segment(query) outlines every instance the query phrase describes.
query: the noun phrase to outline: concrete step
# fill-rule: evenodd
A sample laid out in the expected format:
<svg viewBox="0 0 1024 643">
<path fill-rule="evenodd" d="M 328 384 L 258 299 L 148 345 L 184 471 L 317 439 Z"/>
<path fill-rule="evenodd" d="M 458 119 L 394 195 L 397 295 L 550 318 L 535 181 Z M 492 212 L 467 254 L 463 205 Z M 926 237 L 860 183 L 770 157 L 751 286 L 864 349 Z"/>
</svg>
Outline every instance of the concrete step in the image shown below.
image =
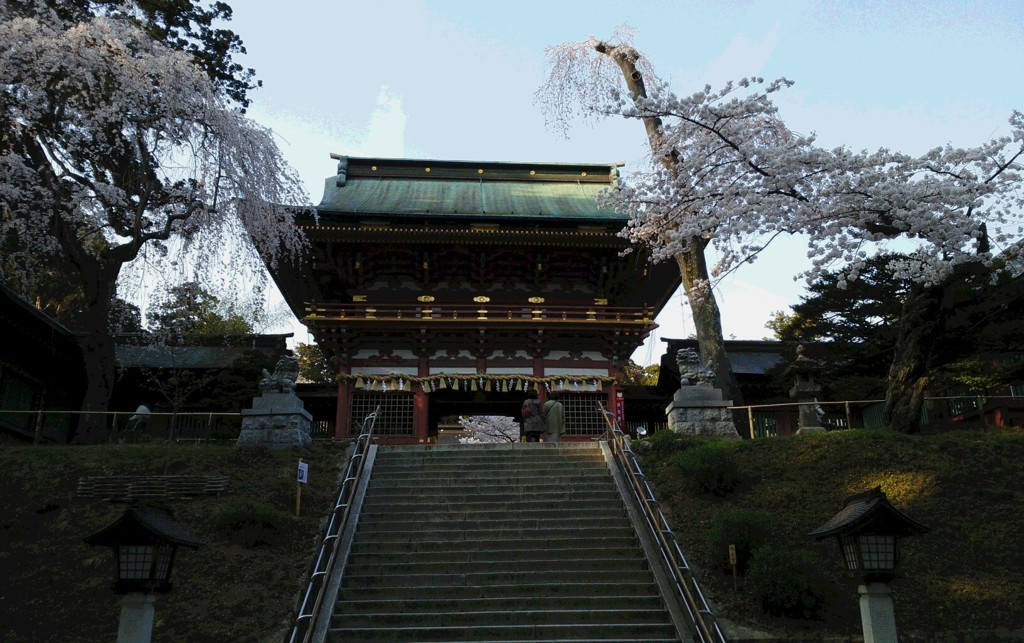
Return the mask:
<svg viewBox="0 0 1024 643">
<path fill-rule="evenodd" d="M 444 573 L 404 574 L 392 576 L 360 575 L 346 575 L 343 581 L 343 588 L 400 587 L 416 591 L 423 586 L 442 587 L 512 585 L 518 584 L 531 586 L 535 585 L 570 582 L 581 575 L 577 572 L 547 571 L 510 571 L 489 570 L 478 572 L 450 574 Z M 647 568 L 636 570 L 590 570 L 584 575 L 589 583 L 630 583 L 651 582 L 651 573 Z"/>
<path fill-rule="evenodd" d="M 468 628 L 464 626 L 392 628 L 331 628 L 327 640 L 333 643 L 359 643 L 385 641 L 397 643 L 407 641 L 546 641 L 550 642 L 567 641 L 642 641 L 646 643 L 654 643 L 660 641 L 677 641 L 674 628 L 670 625 L 653 624 L 643 625 L 637 624 L 574 623 L 570 624 L 550 624 L 500 625 Z"/>
<path fill-rule="evenodd" d="M 421 517 L 440 514 L 449 515 L 471 514 L 486 519 L 514 513 L 518 516 L 539 518 L 552 516 L 560 512 L 572 511 L 579 512 L 595 511 L 600 512 L 624 512 L 624 506 L 620 497 L 603 491 L 600 496 L 581 494 L 565 497 L 547 498 L 525 493 L 519 498 L 495 498 L 474 496 L 461 501 L 454 498 L 444 498 L 412 503 L 400 502 L 374 503 L 363 510 L 360 518 L 389 519 L 396 517 Z"/>
<path fill-rule="evenodd" d="M 383 586 L 355 587 L 344 585 L 340 588 L 338 606 L 344 606 L 348 601 L 361 600 L 387 601 L 396 600 L 415 600 L 433 597 L 443 597 L 447 599 L 480 599 L 525 598 L 536 600 L 540 598 L 590 598 L 626 595 L 642 595 L 660 598 L 657 587 L 648 579 L 638 582 L 621 579 L 615 582 L 591 579 L 582 580 L 579 576 L 572 581 L 538 582 L 532 585 L 513 583 L 482 585 L 454 585 L 448 584 L 441 586 L 424 585 L 419 587 Z"/>
<path fill-rule="evenodd" d="M 493 555 L 500 552 L 518 553 L 537 549 L 536 543 L 500 534 L 489 540 L 446 540 L 414 540 L 406 539 L 383 541 L 355 540 L 352 550 L 352 555 L 385 553 L 416 554 L 430 556 L 452 551 L 462 551 Z M 581 548 L 579 539 L 572 536 L 566 537 L 549 537 L 545 539 L 543 551 L 550 553 L 562 552 L 569 553 L 579 550 L 598 551 L 627 548 L 638 552 L 636 536 L 632 531 L 619 530 L 623 532 L 612 536 L 605 532 L 587 541 L 587 547 Z"/>
<path fill-rule="evenodd" d="M 522 549 L 514 550 L 510 547 L 469 549 L 461 546 L 445 549 L 438 547 L 425 551 L 396 550 L 392 547 L 370 551 L 360 549 L 354 550 L 350 556 L 350 564 L 391 563 L 398 563 L 428 560 L 441 562 L 450 561 L 481 561 L 502 560 L 509 557 L 522 558 L 528 557 L 533 560 L 560 560 L 570 558 L 598 560 L 623 558 L 630 559 L 635 558 L 644 559 L 634 543 L 605 547 L 571 548 L 567 547 L 535 549 L 528 548 L 524 542 Z"/>
<path fill-rule="evenodd" d="M 461 575 L 493 572 L 497 571 L 513 573 L 534 572 L 589 572 L 597 568 L 605 572 L 618 571 L 637 571 L 649 569 L 646 561 L 643 557 L 621 558 L 565 558 L 557 560 L 545 559 L 505 559 L 500 557 L 489 560 L 427 560 L 411 562 L 389 562 L 365 561 L 360 558 L 350 561 L 347 569 L 353 576 L 428 575 L 438 574 Z"/>
<path fill-rule="evenodd" d="M 452 612 L 527 611 L 537 609 L 536 596 L 513 596 L 457 598 L 443 597 L 375 600 L 363 598 L 340 601 L 346 614 L 422 613 L 441 612 Z M 568 610 L 591 609 L 614 606 L 622 608 L 648 610 L 660 609 L 664 607 L 660 596 L 652 593 L 646 594 L 621 594 L 600 596 L 590 595 L 560 595 L 557 599 L 558 609 Z"/>
<path fill-rule="evenodd" d="M 364 542 L 368 539 L 379 542 L 401 543 L 413 540 L 419 542 L 456 542 L 491 541 L 504 538 L 517 539 L 533 543 L 534 548 L 550 539 L 576 539 L 577 543 L 587 543 L 594 537 L 635 537 L 632 527 L 628 524 L 599 530 L 585 528 L 581 529 L 568 526 L 549 527 L 545 526 L 504 529 L 489 529 L 481 525 L 476 528 L 454 529 L 438 529 L 424 530 L 413 533 L 382 530 L 358 529 L 355 542 Z"/>
<path fill-rule="evenodd" d="M 554 470 L 545 468 L 525 469 L 520 468 L 490 471 L 470 468 L 456 471 L 435 470 L 429 469 L 413 469 L 396 470 L 388 473 L 378 472 L 381 477 L 371 480 L 369 489 L 396 487 L 414 488 L 425 486 L 486 485 L 522 485 L 523 489 L 528 490 L 532 484 L 542 484 L 549 487 L 562 486 L 599 480 L 611 480 L 607 470 L 590 469 L 576 470 Z"/>
<path fill-rule="evenodd" d="M 552 495 L 570 499 L 578 496 L 591 497 L 619 497 L 615 490 L 608 487 L 607 480 L 602 477 L 595 477 L 586 480 L 566 483 L 556 487 L 545 484 L 536 484 L 526 488 L 511 487 L 506 483 L 483 482 L 472 486 L 453 486 L 449 481 L 433 479 L 430 483 L 406 487 L 395 484 L 385 486 L 380 484 L 367 489 L 366 498 L 374 500 L 383 500 L 395 499 L 410 504 L 451 497 L 468 501 L 492 501 L 511 500 Z"/>
<path fill-rule="evenodd" d="M 597 529 L 629 525 L 623 509 L 610 508 L 604 511 L 599 509 L 532 512 L 503 511 L 493 512 L 439 512 L 409 515 L 405 520 L 392 514 L 371 517 L 359 525 L 366 533 L 396 530 L 406 532 L 427 531 L 439 529 L 452 530 L 488 529 L 493 530 L 514 530 L 548 528 L 557 528 L 567 525 L 580 529 Z"/>
<path fill-rule="evenodd" d="M 510 609 L 431 612 L 411 612 L 405 610 L 372 614 L 350 613 L 335 615 L 331 626 L 339 628 L 368 628 L 385 626 L 389 629 L 420 627 L 440 627 L 457 626 L 478 628 L 502 625 L 520 626 L 525 625 L 612 624 L 641 624 L 646 625 L 664 623 L 667 618 L 665 609 L 659 605 L 653 608 L 636 608 L 632 605 L 607 609 L 597 609 L 587 606 L 576 609 L 568 609 L 562 606 L 559 601 L 551 601 L 546 605 L 534 605 L 531 609 L 515 610 Z"/>
</svg>

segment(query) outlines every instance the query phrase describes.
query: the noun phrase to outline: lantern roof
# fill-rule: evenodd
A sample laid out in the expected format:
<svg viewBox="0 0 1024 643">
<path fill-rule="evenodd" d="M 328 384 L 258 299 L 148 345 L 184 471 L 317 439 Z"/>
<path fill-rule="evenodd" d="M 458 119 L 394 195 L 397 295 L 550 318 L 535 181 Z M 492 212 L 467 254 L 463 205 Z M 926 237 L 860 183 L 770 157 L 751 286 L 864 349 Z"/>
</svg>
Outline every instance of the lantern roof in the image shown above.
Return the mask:
<svg viewBox="0 0 1024 643">
<path fill-rule="evenodd" d="M 618 164 L 580 164 L 524 163 L 339 157 L 337 175 L 326 179 L 323 199 L 317 207 L 320 217 L 329 221 L 341 217 L 381 215 L 396 219 L 407 217 L 418 219 L 429 218 L 607 220 L 623 226 L 628 217 L 613 210 L 597 207 L 597 194 L 617 184 Z"/>
<path fill-rule="evenodd" d="M 149 505 L 136 505 L 131 507 L 110 525 L 85 538 L 87 544 L 98 546 L 109 546 L 158 543 L 165 543 L 197 549 L 204 543 L 191 535 L 175 520 L 168 509 Z"/>
<path fill-rule="evenodd" d="M 891 504 L 879 485 L 875 488 L 846 498 L 842 509 L 825 523 L 808 534 L 819 540 L 827 537 L 875 531 L 893 534 L 899 536 L 917 535 L 926 533 L 928 528 L 909 517 Z"/>
</svg>

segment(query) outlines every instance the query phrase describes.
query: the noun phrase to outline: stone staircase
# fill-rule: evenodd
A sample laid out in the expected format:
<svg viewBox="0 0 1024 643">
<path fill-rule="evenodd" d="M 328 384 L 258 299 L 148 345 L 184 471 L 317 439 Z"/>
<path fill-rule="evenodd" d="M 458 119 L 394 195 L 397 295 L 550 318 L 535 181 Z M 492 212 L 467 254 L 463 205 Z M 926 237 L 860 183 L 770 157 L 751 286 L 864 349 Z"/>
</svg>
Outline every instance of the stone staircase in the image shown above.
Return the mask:
<svg viewBox="0 0 1024 643">
<path fill-rule="evenodd" d="M 541 444 L 379 447 L 327 634 L 327 641 L 350 643 L 372 641 L 676 641 L 680 639 L 598 444 L 566 443 L 557 445 Z"/>
</svg>

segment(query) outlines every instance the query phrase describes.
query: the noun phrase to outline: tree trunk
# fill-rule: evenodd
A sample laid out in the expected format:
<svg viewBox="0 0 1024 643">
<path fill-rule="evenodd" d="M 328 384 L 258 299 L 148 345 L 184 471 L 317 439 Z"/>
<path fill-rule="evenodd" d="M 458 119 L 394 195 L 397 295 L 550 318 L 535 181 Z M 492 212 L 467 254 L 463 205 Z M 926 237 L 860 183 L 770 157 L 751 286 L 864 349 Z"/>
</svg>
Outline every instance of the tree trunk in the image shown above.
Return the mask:
<svg viewBox="0 0 1024 643">
<path fill-rule="evenodd" d="M 899 325 L 893 360 L 889 368 L 884 417 L 884 424 L 888 429 L 903 433 L 916 433 L 920 431 L 925 391 L 934 354 L 945 328 L 945 311 L 943 305 L 946 288 L 942 286 L 929 287 L 914 285 L 905 300 Z"/>
<path fill-rule="evenodd" d="M 743 396 L 738 386 L 725 350 L 720 311 L 710 286 L 710 282 L 701 240 L 693 239 L 687 252 L 676 255 L 684 288 L 691 308 L 698 345 L 702 359 L 705 363 L 710 360 L 716 376 L 716 386 L 722 389 L 725 399 L 732 400 L 733 405 L 743 405 Z"/>
<path fill-rule="evenodd" d="M 82 319 L 82 330 L 87 334 L 80 342 L 87 381 L 81 409 L 85 413 L 80 418 L 72 441 L 81 444 L 93 444 L 105 441 L 110 431 L 110 419 L 103 413 L 107 411 L 116 376 L 115 344 L 109 330 L 109 316 L 116 289 L 116 273 L 112 276 L 98 263 L 88 271 L 83 271 L 84 278 L 82 284 L 87 304 Z"/>
<path fill-rule="evenodd" d="M 734 405 L 742 405 L 743 400 L 725 350 L 720 311 L 710 285 L 710 278 L 704 253 L 706 241 L 699 238 L 689 239 L 687 251 L 676 256 L 684 288 L 690 304 L 701 357 L 704 362 L 711 360 L 716 376 L 716 385 L 721 388 L 726 399 L 731 399 Z M 636 66 L 641 54 L 629 45 L 616 45 L 600 42 L 595 45 L 596 51 L 611 58 L 621 70 L 628 90 L 634 98 L 647 98 L 647 93 L 643 76 Z M 664 133 L 662 121 L 657 117 L 647 117 L 642 119 L 647 134 L 652 156 L 657 159 L 674 175 L 676 171 L 677 150 L 663 148 Z"/>
</svg>

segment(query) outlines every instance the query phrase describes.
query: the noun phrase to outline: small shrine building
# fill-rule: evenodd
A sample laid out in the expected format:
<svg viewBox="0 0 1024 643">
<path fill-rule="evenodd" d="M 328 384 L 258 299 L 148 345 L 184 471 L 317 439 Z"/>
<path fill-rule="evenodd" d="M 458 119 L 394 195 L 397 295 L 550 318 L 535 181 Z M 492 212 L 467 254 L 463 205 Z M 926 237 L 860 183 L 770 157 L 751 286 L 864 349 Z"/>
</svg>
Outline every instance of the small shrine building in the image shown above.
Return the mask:
<svg viewBox="0 0 1024 643">
<path fill-rule="evenodd" d="M 471 415 L 519 416 L 522 401 L 533 388 L 544 401 L 551 390 L 562 390 L 568 440 L 596 438 L 607 429 L 595 402 L 622 414 L 624 399 L 616 377 L 631 355 L 655 327 L 654 318 L 681 283 L 675 263 L 652 264 L 642 252 L 624 253 L 629 244 L 619 235 L 628 217 L 597 205 L 596 196 L 617 181 L 617 165 L 477 162 L 339 157 L 337 176 L 327 178 L 322 203 L 298 221 L 311 243 L 312 259 L 299 265 L 280 265 L 271 272 L 290 307 L 308 328 L 336 370 L 337 396 L 335 437 L 346 438 L 366 415 L 381 406 L 375 432 L 383 443 L 430 443 L 447 418 Z"/>
</svg>

